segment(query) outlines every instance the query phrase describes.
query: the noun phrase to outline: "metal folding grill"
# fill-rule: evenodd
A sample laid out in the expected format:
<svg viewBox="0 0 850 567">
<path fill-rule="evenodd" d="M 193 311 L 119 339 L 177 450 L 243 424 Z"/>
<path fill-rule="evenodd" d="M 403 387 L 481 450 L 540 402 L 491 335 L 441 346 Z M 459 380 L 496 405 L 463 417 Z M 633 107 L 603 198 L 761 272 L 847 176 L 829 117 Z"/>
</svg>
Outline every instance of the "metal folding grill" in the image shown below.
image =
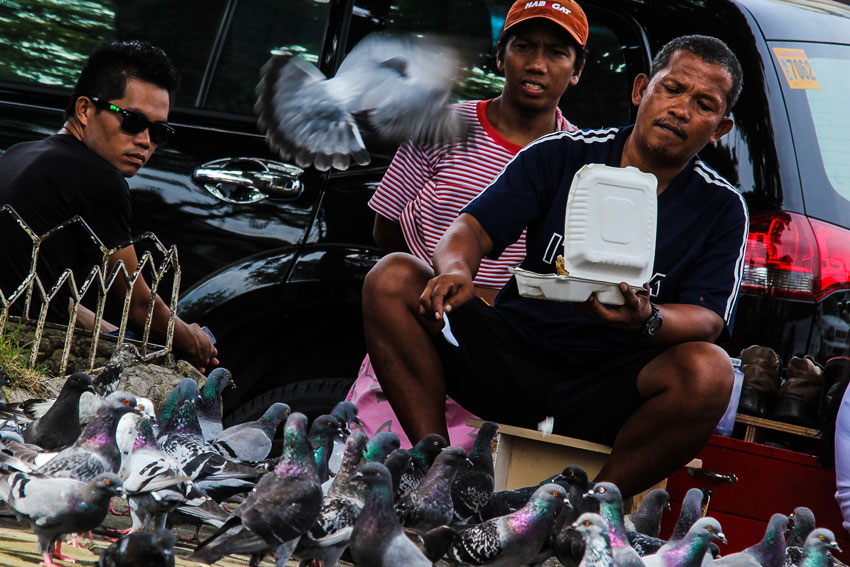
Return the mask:
<svg viewBox="0 0 850 567">
<path fill-rule="evenodd" d="M 131 304 L 131 295 L 135 285 L 143 275 L 147 278 L 151 293 L 141 341 L 136 343 L 143 358 L 149 360 L 171 351 L 174 327 L 174 315 L 177 305 L 181 273 L 176 246 L 166 248 L 152 232 L 146 232 L 115 248 L 107 248 L 81 217 L 77 216 L 40 235 L 36 234 L 10 205 L 0 206 L 0 215 L 9 215 L 33 243 L 28 275 L 8 297 L 0 289 L 0 336 L 6 332 L 11 308 L 21 305 L 20 315 L 22 322 L 35 322 L 35 332 L 28 363 L 31 368 L 36 365 L 39 349 L 43 337 L 50 302 L 56 299 L 63 287 L 68 289 L 74 305 L 69 314 L 59 374 L 65 376 L 73 339 L 76 333 L 91 333 L 91 344 L 88 357 L 88 371 L 94 369 L 107 295 L 121 277 L 127 284 L 120 321 L 109 321 L 119 327 L 116 347 L 126 341 L 127 326 Z M 101 263 L 92 267 L 79 287 L 71 268 L 66 268 L 55 282 L 42 282 L 37 272 L 39 253 L 44 242 L 51 238 L 59 238 L 63 233 L 67 234 L 73 225 L 78 225 L 88 236 L 100 252 Z M 156 295 L 162 282 L 171 273 L 170 314 L 164 346 L 150 344 L 150 331 Z M 132 244 L 137 245 L 143 241 L 145 250 L 140 254 L 138 266 L 128 267 L 120 260 L 110 271 L 108 267 L 112 255 Z M 93 331 L 77 328 L 77 319 L 82 300 L 89 294 L 96 294 Z M 162 258 L 158 266 L 152 250 Z M 34 298 L 40 299 L 40 306 L 34 308 Z M 143 247 L 136 246 L 137 251 Z"/>
</svg>

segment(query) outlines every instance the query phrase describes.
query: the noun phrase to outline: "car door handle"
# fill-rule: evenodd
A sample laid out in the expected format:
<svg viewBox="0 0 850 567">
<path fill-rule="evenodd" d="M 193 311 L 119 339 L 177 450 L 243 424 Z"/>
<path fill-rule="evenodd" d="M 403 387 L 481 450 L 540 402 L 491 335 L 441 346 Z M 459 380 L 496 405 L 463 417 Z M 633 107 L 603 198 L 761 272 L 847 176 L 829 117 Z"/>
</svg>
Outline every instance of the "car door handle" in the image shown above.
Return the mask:
<svg viewBox="0 0 850 567">
<path fill-rule="evenodd" d="M 287 200 L 297 199 L 303 192 L 303 185 L 299 178 L 303 170 L 292 165 L 247 158 L 228 158 L 207 163 L 194 170 L 193 180 L 202 185 L 217 198 L 230 203 L 251 203 L 270 197 Z"/>
</svg>

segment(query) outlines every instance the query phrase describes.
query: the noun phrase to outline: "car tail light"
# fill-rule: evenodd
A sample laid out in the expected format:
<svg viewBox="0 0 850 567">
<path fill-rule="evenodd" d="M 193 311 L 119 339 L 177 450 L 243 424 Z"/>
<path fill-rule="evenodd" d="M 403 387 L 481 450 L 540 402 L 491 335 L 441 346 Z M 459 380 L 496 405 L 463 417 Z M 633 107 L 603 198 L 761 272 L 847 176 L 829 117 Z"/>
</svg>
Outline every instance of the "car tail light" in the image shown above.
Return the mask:
<svg viewBox="0 0 850 567">
<path fill-rule="evenodd" d="M 850 288 L 850 231 L 818 220 L 810 219 L 800 214 L 784 212 L 760 213 L 751 218 L 741 292 L 752 294 L 773 296 L 815 302 L 834 290 Z"/>
</svg>

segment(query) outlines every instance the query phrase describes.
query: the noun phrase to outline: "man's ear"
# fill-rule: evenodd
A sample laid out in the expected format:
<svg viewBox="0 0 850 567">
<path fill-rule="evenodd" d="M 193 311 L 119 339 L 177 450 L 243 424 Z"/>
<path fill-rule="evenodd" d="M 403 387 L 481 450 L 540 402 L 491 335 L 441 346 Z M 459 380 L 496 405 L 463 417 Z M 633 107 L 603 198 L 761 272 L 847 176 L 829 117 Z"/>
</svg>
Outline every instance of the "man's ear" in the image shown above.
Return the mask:
<svg viewBox="0 0 850 567">
<path fill-rule="evenodd" d="M 573 74 L 569 82 L 570 86 L 574 86 L 578 84 L 586 62 L 586 59 L 583 59 L 581 64 L 577 70 L 574 70 Z"/>
<path fill-rule="evenodd" d="M 722 118 L 720 123 L 713 134 L 710 140 L 711 143 L 714 143 L 718 141 L 724 136 L 733 128 L 734 122 L 732 118 L 728 116 Z"/>
<path fill-rule="evenodd" d="M 76 101 L 74 107 L 75 111 L 74 115 L 77 120 L 82 126 L 86 126 L 89 116 L 95 111 L 94 105 L 88 97 L 80 96 Z"/>
<path fill-rule="evenodd" d="M 646 74 L 640 73 L 635 77 L 631 97 L 631 101 L 634 106 L 639 106 L 647 90 L 650 80 Z"/>
<path fill-rule="evenodd" d="M 496 56 L 496 60 L 497 68 L 500 73 L 504 73 L 504 59 L 503 48 L 498 48 Z"/>
</svg>

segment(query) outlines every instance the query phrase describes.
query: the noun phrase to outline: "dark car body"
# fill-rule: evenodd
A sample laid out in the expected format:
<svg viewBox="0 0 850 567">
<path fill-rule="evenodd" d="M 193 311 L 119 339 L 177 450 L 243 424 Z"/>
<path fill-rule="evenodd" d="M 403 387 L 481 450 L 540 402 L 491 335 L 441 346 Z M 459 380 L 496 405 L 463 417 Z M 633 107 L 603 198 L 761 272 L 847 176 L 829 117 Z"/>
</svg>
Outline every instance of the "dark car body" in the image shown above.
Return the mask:
<svg viewBox="0 0 850 567">
<path fill-rule="evenodd" d="M 203 3 L 118 2 L 23 2 L 23 9 L 0 6 L 0 25 L 5 41 L 0 53 L 0 148 L 53 133 L 62 123 L 62 110 L 81 59 L 102 40 L 143 38 L 163 47 L 183 72 L 183 85 L 170 118 L 178 132 L 174 143 L 160 150 L 131 182 L 134 234 L 152 230 L 166 245 L 177 244 L 183 271 L 180 315 L 209 326 L 216 335 L 222 364 L 233 372 L 239 388 L 225 398 L 227 411 L 242 418 L 262 412 L 272 400 L 283 398 L 297 409 L 343 395 L 365 353 L 360 308 L 362 280 L 381 254 L 370 237 L 374 213 L 366 206 L 395 150 L 372 145 L 372 164 L 342 172 L 290 168 L 268 150 L 251 110 L 259 69 L 274 51 L 302 52 L 329 75 L 359 38 L 374 30 L 437 32 L 470 40 L 480 55 L 460 97 L 485 98 L 497 95 L 501 86 L 494 70 L 495 42 L 510 1 L 262 0 L 220 0 Z M 699 155 L 742 191 L 751 213 L 751 233 L 734 334 L 724 345 L 733 356 L 750 344 L 773 346 L 786 362 L 791 355 L 809 353 L 822 361 L 847 349 L 850 288 L 850 159 L 841 161 L 842 141 L 833 135 L 850 127 L 844 96 L 850 71 L 850 6 L 826 0 L 583 0 L 590 24 L 588 62 L 580 84 L 561 101 L 565 116 L 580 127 L 594 128 L 629 124 L 635 115 L 628 98 L 634 76 L 648 71 L 652 54 L 675 36 L 698 33 L 719 37 L 736 52 L 744 68 L 744 90 L 732 114 L 736 127 L 722 140 Z M 794 78 L 793 71 L 808 62 L 818 88 Z M 260 174 L 275 177 L 275 191 L 250 181 Z M 236 183 L 218 176 L 216 171 L 243 175 Z"/>
</svg>

